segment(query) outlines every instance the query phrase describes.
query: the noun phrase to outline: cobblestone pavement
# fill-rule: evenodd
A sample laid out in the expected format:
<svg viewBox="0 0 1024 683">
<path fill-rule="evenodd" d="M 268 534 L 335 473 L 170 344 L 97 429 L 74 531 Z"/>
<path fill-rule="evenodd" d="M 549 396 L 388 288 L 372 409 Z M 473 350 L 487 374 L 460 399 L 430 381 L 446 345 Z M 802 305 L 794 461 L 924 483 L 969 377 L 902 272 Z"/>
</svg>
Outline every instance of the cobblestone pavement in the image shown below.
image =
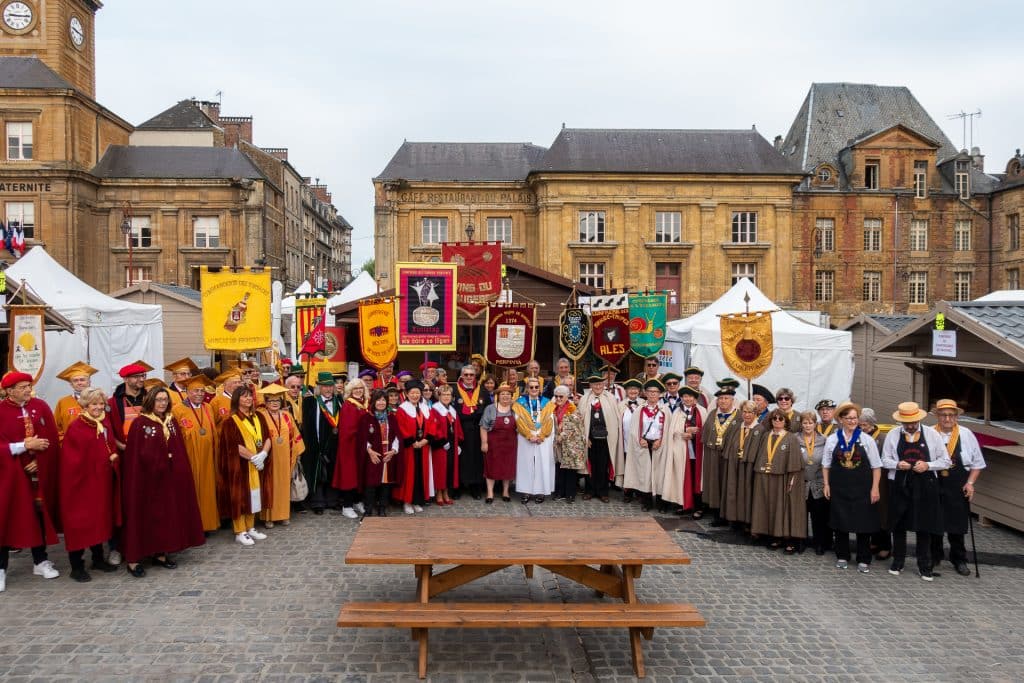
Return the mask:
<svg viewBox="0 0 1024 683">
<path fill-rule="evenodd" d="M 58 547 L 49 552 L 63 576 L 50 582 L 32 575 L 28 552 L 12 556 L 7 591 L 0 595 L 0 679 L 7 681 L 103 680 L 304 681 L 415 681 L 415 646 L 406 630 L 337 629 L 334 622 L 343 601 L 413 599 L 414 581 L 411 568 L 345 566 L 342 560 L 358 525 L 336 513 L 320 517 L 302 514 L 250 550 L 237 545 L 228 531 L 220 531 L 203 547 L 180 554 L 176 571 L 150 567 L 144 579 L 96 573 L 87 585 L 69 580 L 67 557 Z M 664 517 L 665 526 L 684 528 L 673 535 L 694 560 L 691 566 L 645 568 L 637 588 L 642 601 L 691 601 L 709 621 L 705 629 L 660 629 L 644 647 L 649 680 L 922 681 L 1021 681 L 1024 671 L 1024 534 L 1000 528 L 975 529 L 983 561 L 980 579 L 959 577 L 947 565 L 933 584 L 924 583 L 913 570 L 893 578 L 878 561 L 868 575 L 834 569 L 832 556 L 790 555 L 741 544 L 734 534 Z M 529 630 L 435 630 L 430 637 L 431 681 L 633 681 L 626 632 L 602 629 L 533 629 Z M 590 600 L 592 593 L 538 568 L 532 580 L 510 568 L 452 592 L 450 599 Z M 465 498 L 452 508 L 428 508 L 426 515 L 526 516 L 641 516 L 639 506 L 594 501 L 523 506 L 517 502 L 488 506 Z"/>
</svg>

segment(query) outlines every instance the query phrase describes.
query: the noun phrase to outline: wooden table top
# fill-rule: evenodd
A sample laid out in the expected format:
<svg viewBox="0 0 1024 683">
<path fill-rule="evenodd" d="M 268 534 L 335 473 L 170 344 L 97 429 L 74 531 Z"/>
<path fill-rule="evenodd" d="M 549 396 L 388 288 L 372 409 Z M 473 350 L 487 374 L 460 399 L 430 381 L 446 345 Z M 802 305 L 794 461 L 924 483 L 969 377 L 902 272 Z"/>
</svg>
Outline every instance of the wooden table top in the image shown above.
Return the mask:
<svg viewBox="0 0 1024 683">
<path fill-rule="evenodd" d="M 653 518 L 626 519 L 618 518 L 437 518 L 404 516 L 364 519 L 345 558 L 347 564 L 359 564 L 556 565 L 633 564 L 690 564 L 690 558 Z"/>
</svg>

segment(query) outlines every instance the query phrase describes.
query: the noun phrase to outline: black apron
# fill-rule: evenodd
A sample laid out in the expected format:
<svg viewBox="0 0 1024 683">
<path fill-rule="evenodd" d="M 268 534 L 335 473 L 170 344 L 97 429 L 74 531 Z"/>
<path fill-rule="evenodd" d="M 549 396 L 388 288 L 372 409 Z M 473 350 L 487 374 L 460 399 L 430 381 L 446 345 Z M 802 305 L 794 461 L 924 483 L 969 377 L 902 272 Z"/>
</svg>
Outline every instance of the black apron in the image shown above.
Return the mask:
<svg viewBox="0 0 1024 683">
<path fill-rule="evenodd" d="M 890 488 L 890 501 L 889 520 L 893 531 L 912 531 L 939 534 L 943 532 L 938 479 L 931 470 L 921 473 L 897 469 Z M 913 464 L 919 461 L 931 462 L 930 453 L 924 434 L 914 443 L 907 442 L 905 434 L 901 432 L 897 446 L 898 460 Z"/>
<path fill-rule="evenodd" d="M 962 490 L 969 477 L 970 471 L 963 466 L 961 455 L 961 442 L 959 438 L 951 456 L 952 468 L 940 472 L 939 485 L 942 519 L 945 532 L 949 534 L 966 534 L 968 530 L 969 503 Z"/>
<path fill-rule="evenodd" d="M 871 503 L 870 496 L 873 477 L 871 465 L 866 451 L 859 440 L 854 444 L 851 457 L 848 462 L 838 443 L 833 450 L 829 481 L 830 489 L 830 528 L 841 532 L 872 533 L 880 530 L 880 521 L 878 505 Z"/>
</svg>

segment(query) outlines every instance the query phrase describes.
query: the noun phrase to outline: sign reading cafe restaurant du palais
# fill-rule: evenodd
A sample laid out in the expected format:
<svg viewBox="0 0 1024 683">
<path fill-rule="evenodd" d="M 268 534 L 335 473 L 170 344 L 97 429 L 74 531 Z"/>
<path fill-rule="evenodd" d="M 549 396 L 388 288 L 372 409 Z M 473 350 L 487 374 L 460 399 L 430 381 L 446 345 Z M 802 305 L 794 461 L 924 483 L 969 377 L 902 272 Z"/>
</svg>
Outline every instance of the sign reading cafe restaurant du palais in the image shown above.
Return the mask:
<svg viewBox="0 0 1024 683">
<path fill-rule="evenodd" d="M 5 143 L 0 155 L 0 220 L 4 230 L 23 236 L 26 248 L 41 246 L 60 264 L 100 291 L 111 292 L 144 280 L 197 288 L 199 268 L 262 264 L 275 268 L 289 290 L 312 277 L 318 287 L 342 287 L 351 277 L 351 228 L 333 207 L 327 187 L 302 176 L 289 162 L 287 148 L 254 146 L 251 116 L 220 116 L 220 103 L 183 100 L 139 125 L 131 124 L 96 101 L 95 26 L 102 3 L 95 0 L 0 0 L 0 125 Z M 16 258 L 18 250 L 5 251 L 2 259 Z"/>
</svg>

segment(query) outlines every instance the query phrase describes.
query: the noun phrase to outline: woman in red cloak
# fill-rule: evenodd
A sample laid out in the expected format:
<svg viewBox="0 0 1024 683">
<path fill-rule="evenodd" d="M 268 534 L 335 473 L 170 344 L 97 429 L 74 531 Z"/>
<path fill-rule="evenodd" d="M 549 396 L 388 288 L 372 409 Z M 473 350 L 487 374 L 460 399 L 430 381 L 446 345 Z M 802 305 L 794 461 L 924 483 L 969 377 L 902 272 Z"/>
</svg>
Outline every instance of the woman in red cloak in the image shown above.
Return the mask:
<svg viewBox="0 0 1024 683">
<path fill-rule="evenodd" d="M 345 387 L 345 398 L 340 409 L 338 436 L 337 456 L 332 483 L 333 487 L 341 491 L 342 513 L 346 518 L 355 519 L 365 512 L 364 504 L 358 501 L 358 493 L 362 488 L 365 457 L 365 447 L 357 443 L 357 436 L 361 422 L 367 413 L 367 390 L 362 380 L 357 378 L 348 382 Z"/>
<path fill-rule="evenodd" d="M 401 457 L 399 463 L 399 477 L 401 484 L 394 489 L 394 497 L 402 502 L 405 514 L 422 513 L 425 500 L 433 495 L 433 482 L 429 436 L 427 430 L 430 419 L 430 408 L 420 400 L 422 395 L 422 383 L 416 379 L 407 381 L 405 389 L 406 399 L 399 407 L 396 413 L 401 441 Z"/>
</svg>

